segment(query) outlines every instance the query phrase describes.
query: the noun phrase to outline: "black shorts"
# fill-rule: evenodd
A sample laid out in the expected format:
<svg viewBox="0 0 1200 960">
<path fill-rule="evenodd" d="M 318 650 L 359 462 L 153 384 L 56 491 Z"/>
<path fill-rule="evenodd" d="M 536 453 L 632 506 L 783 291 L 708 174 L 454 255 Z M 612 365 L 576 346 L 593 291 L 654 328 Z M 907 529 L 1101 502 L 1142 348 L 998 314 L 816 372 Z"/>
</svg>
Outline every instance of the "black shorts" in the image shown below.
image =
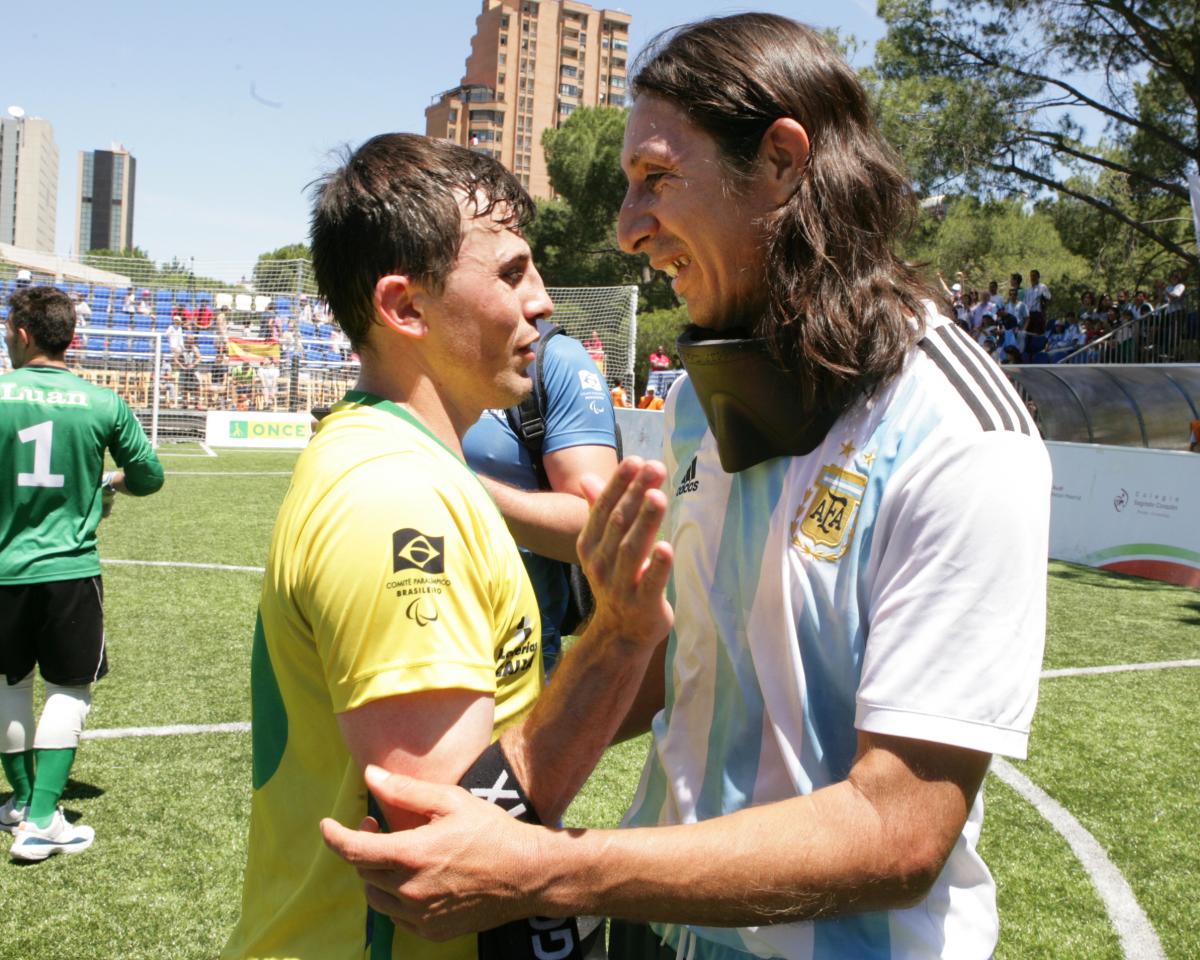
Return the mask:
<svg viewBox="0 0 1200 960">
<path fill-rule="evenodd" d="M 17 683 L 32 671 L 35 663 L 46 681 L 62 686 L 82 686 L 98 680 L 108 672 L 103 621 L 103 589 L 101 576 L 23 585 L 0 585 L 0 667 L 10 685 Z"/>
</svg>

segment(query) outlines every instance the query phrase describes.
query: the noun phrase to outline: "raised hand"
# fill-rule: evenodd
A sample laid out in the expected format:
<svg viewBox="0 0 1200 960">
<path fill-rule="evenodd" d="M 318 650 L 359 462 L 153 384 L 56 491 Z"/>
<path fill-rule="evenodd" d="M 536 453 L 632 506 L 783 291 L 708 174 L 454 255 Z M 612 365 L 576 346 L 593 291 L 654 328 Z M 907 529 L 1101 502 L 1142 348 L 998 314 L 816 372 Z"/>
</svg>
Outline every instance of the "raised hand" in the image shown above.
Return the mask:
<svg viewBox="0 0 1200 960">
<path fill-rule="evenodd" d="M 644 644 L 658 644 L 673 625 L 673 612 L 664 595 L 673 556 L 670 544 L 656 539 L 668 502 L 660 488 L 667 474 L 663 464 L 631 456 L 622 461 L 605 487 L 593 476 L 584 476 L 581 486 L 591 507 L 589 518 L 578 539 L 577 546 L 581 564 L 596 597 L 595 627 Z"/>
</svg>

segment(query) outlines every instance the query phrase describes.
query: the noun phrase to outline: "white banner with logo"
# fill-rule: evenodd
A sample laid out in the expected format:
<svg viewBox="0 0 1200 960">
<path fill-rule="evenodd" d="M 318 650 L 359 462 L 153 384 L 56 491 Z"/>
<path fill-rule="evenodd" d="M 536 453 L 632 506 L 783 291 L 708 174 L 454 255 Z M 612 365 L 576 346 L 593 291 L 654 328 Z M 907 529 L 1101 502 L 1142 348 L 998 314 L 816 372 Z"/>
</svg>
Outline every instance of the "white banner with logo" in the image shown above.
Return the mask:
<svg viewBox="0 0 1200 960">
<path fill-rule="evenodd" d="M 312 433 L 313 417 L 307 413 L 208 411 L 206 425 L 206 444 L 212 447 L 300 448 L 305 447 Z"/>
<path fill-rule="evenodd" d="M 1109 446 L 1048 442 L 1054 475 L 1050 538 L 1050 557 L 1133 575 L 1200 587 L 1200 454 Z"/>
</svg>

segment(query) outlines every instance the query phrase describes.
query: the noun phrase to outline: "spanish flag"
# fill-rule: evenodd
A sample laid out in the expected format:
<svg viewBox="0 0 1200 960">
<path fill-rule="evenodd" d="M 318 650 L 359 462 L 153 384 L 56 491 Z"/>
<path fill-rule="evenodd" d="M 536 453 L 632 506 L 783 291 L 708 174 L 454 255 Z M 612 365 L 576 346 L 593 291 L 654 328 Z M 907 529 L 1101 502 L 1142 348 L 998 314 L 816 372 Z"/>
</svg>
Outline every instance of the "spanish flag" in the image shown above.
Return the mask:
<svg viewBox="0 0 1200 960">
<path fill-rule="evenodd" d="M 228 355 L 231 362 L 238 362 L 256 364 L 261 364 L 269 359 L 278 363 L 280 359 L 280 342 L 275 339 L 231 338 L 227 340 Z"/>
</svg>

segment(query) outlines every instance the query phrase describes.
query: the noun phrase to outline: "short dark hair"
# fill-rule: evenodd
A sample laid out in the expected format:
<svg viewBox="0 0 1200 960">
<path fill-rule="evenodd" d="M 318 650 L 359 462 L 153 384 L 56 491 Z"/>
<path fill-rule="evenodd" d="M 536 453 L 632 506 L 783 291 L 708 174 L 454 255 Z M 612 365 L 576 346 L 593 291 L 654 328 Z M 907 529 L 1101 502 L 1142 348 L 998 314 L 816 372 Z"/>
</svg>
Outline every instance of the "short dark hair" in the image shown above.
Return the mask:
<svg viewBox="0 0 1200 960">
<path fill-rule="evenodd" d="M 390 273 L 404 273 L 434 291 L 440 291 L 457 258 L 462 238 L 462 201 L 473 203 L 473 217 L 489 216 L 497 206 L 504 206 L 504 224 L 518 231 L 533 218 L 534 204 L 516 177 L 494 159 L 445 141 L 412 134 L 384 134 L 372 138 L 352 152 L 345 150 L 340 168 L 316 182 L 310 233 L 314 270 L 320 291 L 356 350 L 363 348 L 370 326 L 375 323 L 374 290 L 379 278 Z"/>
<path fill-rule="evenodd" d="M 635 96 L 663 97 L 718 143 L 733 190 L 754 167 L 764 134 L 776 119 L 791 117 L 803 125 L 810 139 L 809 161 L 795 193 L 770 219 L 765 262 L 766 310 L 755 331 L 768 339 L 778 360 L 794 374 L 802 404 L 838 408 L 898 372 L 915 337 L 910 319 L 923 320 L 929 289 L 893 249 L 899 234 L 915 219 L 917 207 L 908 176 L 873 119 L 871 102 L 854 71 L 817 31 L 783 16 L 751 13 L 703 20 L 656 37 L 635 64 L 631 90 Z"/>
<path fill-rule="evenodd" d="M 38 348 L 49 355 L 57 357 L 63 355 L 73 339 L 76 321 L 74 305 L 67 294 L 56 288 L 48 286 L 34 286 L 17 290 L 7 299 L 10 308 L 9 323 L 27 331 Z"/>
</svg>

